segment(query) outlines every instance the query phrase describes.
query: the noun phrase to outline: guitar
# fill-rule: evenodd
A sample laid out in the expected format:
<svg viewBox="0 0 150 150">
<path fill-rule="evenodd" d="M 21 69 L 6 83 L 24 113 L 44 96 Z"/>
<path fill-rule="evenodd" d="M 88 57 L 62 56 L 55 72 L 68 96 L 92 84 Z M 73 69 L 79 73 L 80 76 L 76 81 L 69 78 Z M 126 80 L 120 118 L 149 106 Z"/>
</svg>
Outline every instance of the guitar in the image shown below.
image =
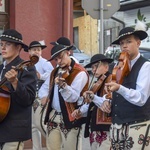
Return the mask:
<svg viewBox="0 0 150 150">
<path fill-rule="evenodd" d="M 4 85 L 7 80 L 5 76 L 0 82 L 0 122 L 2 122 L 8 113 L 10 106 L 11 101 L 10 98 L 10 93 L 7 87 Z M 21 70 L 21 71 L 30 66 L 32 66 L 38 62 L 39 58 L 38 56 L 32 56 L 31 55 L 30 60 L 24 61 L 20 63 L 20 64 L 15 67 L 15 69 L 16 71 Z"/>
</svg>

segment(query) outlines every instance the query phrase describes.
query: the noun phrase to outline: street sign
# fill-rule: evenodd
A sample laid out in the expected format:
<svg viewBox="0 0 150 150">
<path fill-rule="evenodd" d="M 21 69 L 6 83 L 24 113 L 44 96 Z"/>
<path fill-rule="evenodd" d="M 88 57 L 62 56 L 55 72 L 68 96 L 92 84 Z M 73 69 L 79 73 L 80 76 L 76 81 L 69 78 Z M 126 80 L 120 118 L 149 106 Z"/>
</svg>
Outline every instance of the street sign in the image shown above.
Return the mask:
<svg viewBox="0 0 150 150">
<path fill-rule="evenodd" d="M 102 8 L 103 10 L 103 18 L 105 19 L 109 19 L 118 9 L 119 11 L 120 5 L 120 0 L 103 0 L 103 6 L 104 7 L 100 6 L 101 0 L 82 0 L 82 8 L 86 10 L 86 11 L 92 18 L 96 19 L 100 19 L 100 12 Z"/>
</svg>

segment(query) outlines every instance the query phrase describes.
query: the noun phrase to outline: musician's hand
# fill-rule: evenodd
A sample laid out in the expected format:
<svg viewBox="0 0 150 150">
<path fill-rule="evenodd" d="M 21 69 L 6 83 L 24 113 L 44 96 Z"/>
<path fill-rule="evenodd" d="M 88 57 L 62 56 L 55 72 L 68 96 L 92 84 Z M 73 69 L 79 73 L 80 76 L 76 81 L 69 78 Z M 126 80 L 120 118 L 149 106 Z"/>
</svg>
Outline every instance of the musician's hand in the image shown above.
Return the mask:
<svg viewBox="0 0 150 150">
<path fill-rule="evenodd" d="M 78 119 L 82 117 L 82 114 L 80 110 L 79 109 L 75 109 L 77 110 L 74 110 L 72 114 L 71 114 L 73 118 Z"/>
<path fill-rule="evenodd" d="M 85 104 L 86 103 L 91 103 L 94 98 L 94 93 L 91 91 L 85 91 L 83 94 Z"/>
<path fill-rule="evenodd" d="M 7 72 L 6 72 L 5 76 L 9 82 L 13 83 L 13 82 L 17 81 L 17 77 L 18 73 L 19 72 L 15 71 L 16 70 L 12 68 L 12 69 Z"/>
<path fill-rule="evenodd" d="M 110 101 L 106 100 L 105 100 L 101 106 L 100 108 L 103 112 L 110 113 L 111 111 L 111 105 Z"/>
<path fill-rule="evenodd" d="M 108 86 L 109 90 L 113 92 L 118 90 L 120 88 L 120 84 L 118 84 L 114 82 L 109 82 L 111 83 L 107 83 L 104 85 Z"/>
<path fill-rule="evenodd" d="M 42 107 L 43 106 L 46 104 L 47 98 L 48 97 L 42 97 L 44 98 L 40 99 Z"/>
<path fill-rule="evenodd" d="M 55 84 L 56 84 L 60 87 L 58 88 L 63 88 L 61 89 L 65 88 L 66 84 L 67 85 L 64 78 L 56 77 L 55 80 Z"/>
<path fill-rule="evenodd" d="M 18 82 L 18 77 L 17 79 L 18 72 L 13 68 L 15 68 L 13 65 L 12 69 L 7 72 L 6 72 L 5 76 L 8 82 L 9 81 L 12 85 L 15 90 L 16 90 Z"/>
</svg>

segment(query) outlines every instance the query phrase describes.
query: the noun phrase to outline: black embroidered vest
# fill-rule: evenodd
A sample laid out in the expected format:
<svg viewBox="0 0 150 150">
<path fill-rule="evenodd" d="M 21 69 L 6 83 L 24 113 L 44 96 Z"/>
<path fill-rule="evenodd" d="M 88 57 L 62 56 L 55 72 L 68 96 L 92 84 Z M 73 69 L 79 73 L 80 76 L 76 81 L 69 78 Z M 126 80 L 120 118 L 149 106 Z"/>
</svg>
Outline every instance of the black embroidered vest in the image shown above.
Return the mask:
<svg viewBox="0 0 150 150">
<path fill-rule="evenodd" d="M 90 127 L 92 132 L 95 131 L 109 131 L 110 125 L 111 124 L 101 124 L 97 123 L 97 118 L 98 120 L 97 116 L 98 118 L 97 114 L 100 109 L 101 112 L 100 108 L 98 108 L 92 101 L 89 106 L 88 113 L 86 121 L 86 123 L 84 135 L 85 139 L 87 137 L 89 137 L 89 127 Z M 103 82 L 103 83 L 101 87 L 97 92 L 97 96 L 101 96 L 102 98 L 103 94 L 103 93 L 105 82 L 110 74 L 108 71 L 105 75 L 106 75 L 106 78 Z"/>
<path fill-rule="evenodd" d="M 134 105 L 130 103 L 119 94 L 115 92 L 113 93 L 112 108 L 112 123 L 122 124 L 127 123 L 131 123 L 135 121 L 141 121 L 145 119 L 150 119 L 150 96 L 144 106 L 141 107 L 139 106 Z M 129 73 L 127 77 L 126 76 L 123 82 L 123 86 L 127 87 L 128 88 L 136 89 L 136 83 L 138 75 L 139 72 L 142 66 L 147 60 L 141 56 L 140 57 L 137 61 L 132 68 L 130 73 Z"/>
</svg>

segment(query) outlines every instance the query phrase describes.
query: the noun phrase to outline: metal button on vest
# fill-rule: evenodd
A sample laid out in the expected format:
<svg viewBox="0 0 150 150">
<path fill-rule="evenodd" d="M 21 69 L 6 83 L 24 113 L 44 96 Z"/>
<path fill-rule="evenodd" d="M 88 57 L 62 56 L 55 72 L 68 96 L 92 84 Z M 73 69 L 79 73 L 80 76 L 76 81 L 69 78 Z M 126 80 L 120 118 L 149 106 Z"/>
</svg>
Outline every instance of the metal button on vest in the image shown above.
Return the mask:
<svg viewBox="0 0 150 150">
<path fill-rule="evenodd" d="M 117 114 L 115 114 L 115 117 L 117 117 Z"/>
<path fill-rule="evenodd" d="M 115 107 L 117 107 L 117 104 L 115 104 Z"/>
</svg>

